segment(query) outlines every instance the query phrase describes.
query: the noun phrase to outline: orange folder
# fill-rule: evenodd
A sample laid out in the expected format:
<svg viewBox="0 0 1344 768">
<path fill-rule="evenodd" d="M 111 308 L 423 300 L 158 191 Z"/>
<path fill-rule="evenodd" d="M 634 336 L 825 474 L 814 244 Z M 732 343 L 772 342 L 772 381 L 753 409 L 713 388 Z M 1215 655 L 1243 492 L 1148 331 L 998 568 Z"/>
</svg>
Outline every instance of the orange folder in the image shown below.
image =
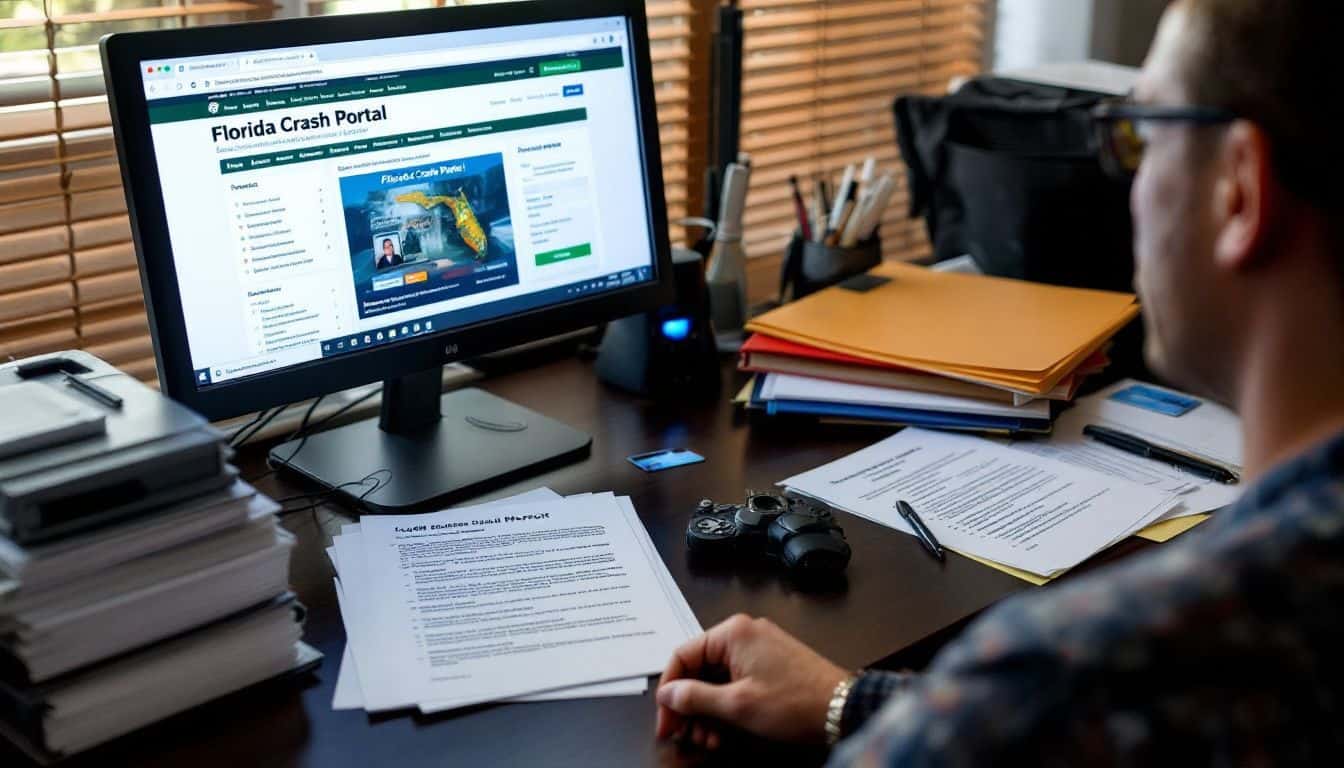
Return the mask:
<svg viewBox="0 0 1344 768">
<path fill-rule="evenodd" d="M 1134 294 L 1050 286 L 1002 278 L 938 272 L 911 265 L 892 263 L 877 267 L 869 274 L 889 280 L 884 284 L 861 291 L 835 286 L 760 316 L 747 325 L 748 330 L 865 359 L 1037 395 L 1048 392 L 1139 314 Z"/>
</svg>

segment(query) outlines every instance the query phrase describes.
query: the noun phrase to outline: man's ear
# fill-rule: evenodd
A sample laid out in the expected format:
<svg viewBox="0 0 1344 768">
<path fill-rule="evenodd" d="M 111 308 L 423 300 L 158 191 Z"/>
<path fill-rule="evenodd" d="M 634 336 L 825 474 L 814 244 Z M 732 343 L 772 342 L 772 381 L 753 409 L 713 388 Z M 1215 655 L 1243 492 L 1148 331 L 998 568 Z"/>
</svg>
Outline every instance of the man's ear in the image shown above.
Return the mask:
<svg viewBox="0 0 1344 768">
<path fill-rule="evenodd" d="M 1214 171 L 1216 176 L 1213 205 L 1218 232 L 1214 245 L 1215 262 L 1222 267 L 1237 270 L 1249 268 L 1265 255 L 1279 200 L 1277 182 L 1273 175 L 1270 142 L 1262 129 L 1246 121 L 1237 121 L 1227 128 L 1223 136 Z"/>
</svg>

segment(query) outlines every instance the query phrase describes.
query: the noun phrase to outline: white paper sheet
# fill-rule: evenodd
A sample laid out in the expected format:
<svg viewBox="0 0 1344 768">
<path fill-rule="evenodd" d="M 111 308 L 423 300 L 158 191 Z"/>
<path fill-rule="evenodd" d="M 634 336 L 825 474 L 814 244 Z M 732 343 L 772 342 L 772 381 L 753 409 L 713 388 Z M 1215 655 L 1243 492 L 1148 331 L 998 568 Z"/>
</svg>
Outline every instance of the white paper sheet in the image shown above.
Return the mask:
<svg viewBox="0 0 1344 768">
<path fill-rule="evenodd" d="M 1136 456 L 1085 437 L 1082 430 L 1089 424 L 1105 426 L 1141 437 L 1153 443 L 1206 457 L 1235 471 L 1242 470 L 1241 422 L 1235 414 L 1218 404 L 1206 401 L 1197 408 L 1179 417 L 1168 416 L 1110 399 L 1110 394 L 1140 383 L 1130 378 L 1077 401 L 1074 407 L 1059 415 L 1049 439 L 1013 441 L 1012 447 L 1063 461 L 1158 490 L 1180 494 L 1180 504 L 1166 515 L 1165 519 L 1209 512 L 1233 503 L 1240 497 L 1244 486 L 1224 484 L 1201 477 L 1161 461 Z"/>
<path fill-rule="evenodd" d="M 782 485 L 901 531 L 910 532 L 894 505 L 898 499 L 910 503 L 942 544 L 950 548 L 1044 576 L 1070 568 L 1122 537 L 1149 524 L 1179 503 L 1173 494 L 1139 486 L 1058 461 L 1016 450 L 985 439 L 910 428 L 867 449 L 784 481 Z"/>
<path fill-rule="evenodd" d="M 595 684 L 577 686 L 507 699 L 508 703 L 547 701 L 643 694 L 648 688 L 648 677 L 641 676 Z M 700 632 L 700 626 L 655 550 L 629 499 L 623 496 L 617 500 L 660 573 L 665 591 L 684 612 L 679 615 L 689 637 Z M 342 656 L 333 698 L 333 709 L 361 709 L 365 706 L 353 650 L 354 641 L 348 639 L 347 646 Z M 544 488 L 499 501 L 460 509 L 479 511 L 493 505 L 561 498 L 557 494 Z M 422 712 L 431 713 L 453 708 L 453 702 L 426 702 L 419 705 Z M 334 545 L 326 550 L 339 577 L 341 569 L 338 548 Z M 344 525 L 342 536 L 358 537 L 361 532 L 359 524 Z M 338 579 L 336 589 L 344 620 L 346 612 L 343 589 Z M 353 638 L 347 625 L 347 638 Z"/>
<path fill-rule="evenodd" d="M 761 397 L 766 400 L 781 399 L 902 408 L 917 410 L 1000 417 L 1032 419 L 1049 419 L 1050 402 L 1046 400 L 1036 400 L 1021 406 L 987 401 L 982 399 L 897 389 L 844 382 L 787 374 L 769 373 L 762 386 Z"/>
<path fill-rule="evenodd" d="M 609 494 L 572 500 L 494 507 L 475 515 L 453 512 L 391 518 L 364 518 L 357 536 L 337 536 L 337 558 L 343 575 L 347 626 L 360 625 L 371 638 L 363 643 L 358 629 L 350 633 L 353 659 L 367 708 L 372 711 L 404 707 L 416 702 L 433 702 L 433 707 L 459 707 L 598 680 L 643 676 L 660 671 L 672 649 L 689 635 L 683 608 L 676 606 L 648 555 L 653 551 L 634 532 L 622 506 Z M 448 637 L 473 622 L 488 629 L 509 624 L 513 650 L 496 655 L 505 642 L 500 634 L 478 633 L 472 638 Z M 555 644 L 521 650 L 520 641 L 540 636 Z M 362 543 L 366 561 L 352 564 L 354 543 Z M 512 602 L 491 598 L 490 589 L 506 588 Z M 553 601 L 545 614 L 533 611 L 538 600 Z M 528 582 L 538 574 L 551 575 L 546 584 Z M 446 594 L 465 587 L 475 591 L 454 596 Z M 450 526 L 465 520 L 468 526 L 434 529 L 434 525 Z M 449 601 L 476 603 L 469 610 Z M 509 611 L 511 616 L 490 615 L 492 611 Z M 557 627 L 550 616 L 570 623 Z M 396 558 L 388 568 L 388 552 Z"/>
<path fill-rule="evenodd" d="M 577 686 L 507 699 L 505 703 L 532 702 L 643 694 L 648 688 L 647 676 L 640 676 L 596 684 Z M 342 656 L 333 698 L 333 709 L 364 709 L 364 699 L 353 650 L 356 641 L 347 623 L 347 645 Z M 427 714 L 452 709 L 458 706 L 451 701 L 422 703 L 419 708 Z M 338 578 L 335 585 L 343 619 L 347 614 L 346 601 L 343 588 Z M 340 569 L 336 548 L 332 547 L 327 551 L 339 575 Z M 358 532 L 349 535 L 358 538 Z"/>
</svg>

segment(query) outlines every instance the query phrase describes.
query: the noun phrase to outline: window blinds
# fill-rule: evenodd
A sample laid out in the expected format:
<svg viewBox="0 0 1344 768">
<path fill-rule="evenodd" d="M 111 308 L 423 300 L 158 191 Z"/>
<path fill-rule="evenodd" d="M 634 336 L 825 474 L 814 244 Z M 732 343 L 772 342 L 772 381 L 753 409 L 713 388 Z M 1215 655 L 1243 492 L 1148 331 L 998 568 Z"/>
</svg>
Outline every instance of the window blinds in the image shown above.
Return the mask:
<svg viewBox="0 0 1344 768">
<path fill-rule="evenodd" d="M 861 164 L 868 155 L 877 158 L 880 169 L 896 171 L 900 190 L 884 216 L 881 231 L 886 258 L 913 259 L 930 254 L 922 220 L 906 220 L 905 179 L 895 139 L 891 104 L 899 93 L 943 93 L 952 78 L 977 73 L 982 63 L 985 0 L 744 0 L 744 68 L 741 147 L 752 155 L 753 169 L 745 217 L 745 245 L 752 260 L 749 280 L 755 300 L 765 299 L 777 284 L 778 263 L 796 224 L 787 179 L 796 174 L 806 192 L 817 175 L 825 173 L 834 185 L 847 163 Z"/>
<path fill-rule="evenodd" d="M 262 2 L 188 2 L 184 0 L 137 0 L 113 3 L 106 0 L 0 0 L 0 360 L 67 348 L 83 348 L 144 379 L 155 379 L 155 368 L 104 92 L 96 41 L 109 32 L 219 23 L 270 16 L 272 5 Z"/>
</svg>

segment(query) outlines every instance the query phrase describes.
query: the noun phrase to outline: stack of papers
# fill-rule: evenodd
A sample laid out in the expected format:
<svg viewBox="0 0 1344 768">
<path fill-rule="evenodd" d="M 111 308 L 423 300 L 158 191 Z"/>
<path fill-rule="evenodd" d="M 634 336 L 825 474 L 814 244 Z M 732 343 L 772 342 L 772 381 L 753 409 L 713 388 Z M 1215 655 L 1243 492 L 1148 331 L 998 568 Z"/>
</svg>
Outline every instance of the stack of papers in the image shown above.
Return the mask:
<svg viewBox="0 0 1344 768">
<path fill-rule="evenodd" d="M 71 350 L 0 365 L 0 497 L 0 732 L 42 763 L 87 749 L 185 709 L 267 679 L 312 668 L 322 656 L 301 642 L 303 611 L 289 592 L 289 561 L 295 538 L 278 524 L 280 505 L 239 479 L 225 435 L 200 416 L 89 353 Z"/>
<path fill-rule="evenodd" d="M 740 351 L 739 370 L 763 374 L 775 373 L 909 391 L 959 396 L 982 401 L 1020 405 L 1040 399 L 1051 400 L 1072 400 L 1087 375 L 1104 369 L 1109 362 L 1103 351 L 1095 353 L 1050 391 L 1041 395 L 1015 391 L 1003 387 L 966 381 L 905 368 L 757 333 L 746 340 Z"/>
<path fill-rule="evenodd" d="M 607 493 L 562 497 L 544 488 L 530 493 L 479 506 L 408 516 L 364 516 L 359 524 L 346 526 L 328 551 L 338 574 L 336 589 L 348 640 L 333 701 L 334 709 L 360 708 L 373 712 L 413 708 L 430 713 L 493 702 L 545 700 L 644 693 L 648 676 L 660 672 L 676 647 L 703 631 L 658 555 L 630 500 Z"/>
<path fill-rule="evenodd" d="M 1240 476 L 1243 470 L 1241 422 L 1235 413 L 1215 402 L 1128 378 L 1082 399 L 1058 417 L 1054 432 L 1048 440 L 1024 440 L 1013 442 L 1012 447 L 1079 466 L 1131 483 L 1177 494 L 1180 502 L 1154 525 L 1139 532 L 1140 537 L 1162 542 L 1206 520 L 1209 513 L 1235 502 L 1240 496 L 1244 486 L 1219 483 L 1163 462 L 1136 456 L 1084 437 L 1084 427 L 1094 425 L 1111 428 L 1226 468 Z M 1198 405 L 1186 413 L 1161 412 L 1147 407 L 1130 395 L 1136 392 L 1158 392 Z"/>
<path fill-rule="evenodd" d="M 1106 345 L 1137 313 L 1133 295 L 1046 286 L 969 274 L 955 274 L 892 263 L 873 270 L 862 285 L 842 284 L 760 316 L 747 327 L 756 333 L 743 346 L 738 368 L 758 374 L 742 398 L 748 408 L 772 415 L 807 415 L 824 421 L 907 426 L 1014 435 L 1048 433 L 1052 427 L 1050 401 L 1072 401 L 1083 379 L 1107 366 Z"/>
<path fill-rule="evenodd" d="M 909 534 L 911 530 L 895 508 L 897 499 L 910 503 L 945 547 L 1033 583 L 1043 584 L 1130 534 L 1163 542 L 1205 520 L 1211 512 L 1237 501 L 1243 486 L 1218 483 L 1163 462 L 1130 454 L 1084 437 L 1083 428 L 1090 424 L 1111 428 L 1219 465 L 1240 474 L 1242 458 L 1240 422 L 1234 414 L 1216 403 L 1147 383 L 1127 379 L 1083 399 L 1061 416 L 1050 439 L 999 441 L 911 429 L 849 456 L 782 482 L 788 489 Z M 1179 412 L 1150 404 L 1153 399 L 1184 403 Z"/>
<path fill-rule="evenodd" d="M 902 368 L 1037 396 L 1047 395 L 1139 313 L 1133 294 L 1051 286 L 994 277 L 941 272 L 893 262 L 873 269 L 866 284 L 856 287 L 835 286 L 755 318 L 747 328 L 768 336 Z"/>
<path fill-rule="evenodd" d="M 755 378 L 751 402 L 771 415 L 795 414 L 945 429 L 1012 433 L 1049 432 L 1052 426 L 1050 403 L 1042 398 L 1019 405 L 976 398 L 842 382 L 788 374 L 770 373 Z"/>
<path fill-rule="evenodd" d="M 301 642 L 302 612 L 288 593 L 289 557 L 295 540 L 274 517 L 281 506 L 237 479 L 228 488 L 141 515 L 129 521 L 37 545 L 24 546 L 0 536 L 0 661 L 0 730 L 40 761 L 78 752 L 182 710 L 278 675 L 314 665 L 321 657 Z"/>
</svg>

